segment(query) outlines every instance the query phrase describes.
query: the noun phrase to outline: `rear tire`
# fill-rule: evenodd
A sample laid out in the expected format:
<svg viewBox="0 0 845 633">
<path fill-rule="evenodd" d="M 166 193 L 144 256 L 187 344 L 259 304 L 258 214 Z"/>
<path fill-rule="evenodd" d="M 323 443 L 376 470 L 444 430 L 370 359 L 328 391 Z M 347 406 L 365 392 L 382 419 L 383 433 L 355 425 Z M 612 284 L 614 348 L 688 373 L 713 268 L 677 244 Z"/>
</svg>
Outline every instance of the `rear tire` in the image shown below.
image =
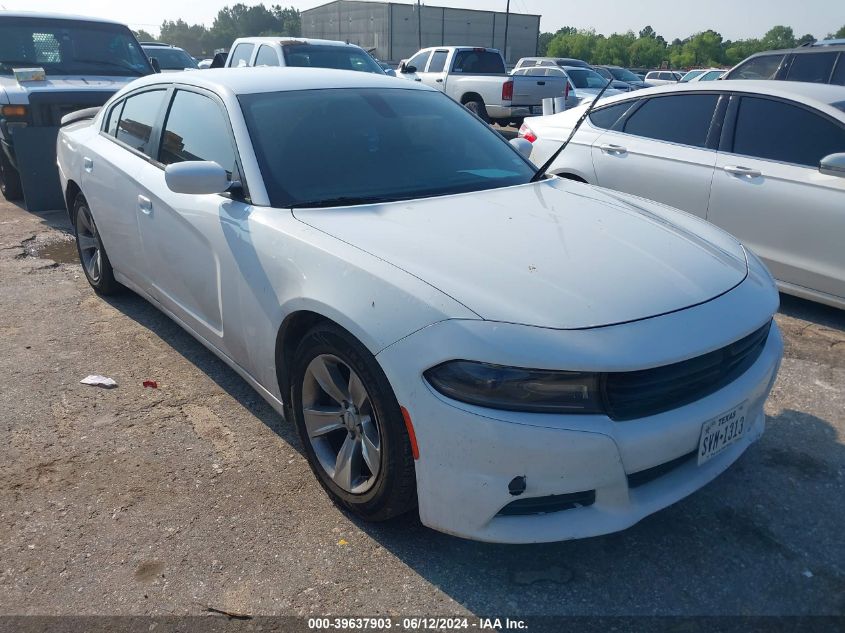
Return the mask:
<svg viewBox="0 0 845 633">
<path fill-rule="evenodd" d="M 0 147 L 0 191 L 6 200 L 11 201 L 17 201 L 23 198 L 23 194 L 22 187 L 19 174 L 9 160 L 4 151 Z"/>
<path fill-rule="evenodd" d="M 113 270 L 106 252 L 87 202 L 83 194 L 79 193 L 74 201 L 73 213 L 77 250 L 86 278 L 91 286 L 100 295 L 110 295 L 120 291 L 123 287 L 115 280 Z"/>
<path fill-rule="evenodd" d="M 490 124 L 490 119 L 486 110 L 484 103 L 479 100 L 470 100 L 464 104 L 467 109 L 471 112 L 477 115 L 483 122 Z"/>
<path fill-rule="evenodd" d="M 345 330 L 331 323 L 322 323 L 315 326 L 302 338 L 293 357 L 291 374 L 290 401 L 296 427 L 309 463 L 319 482 L 335 502 L 369 521 L 384 521 L 405 513 L 416 506 L 416 479 L 410 442 L 399 405 L 387 378 L 373 355 Z"/>
</svg>

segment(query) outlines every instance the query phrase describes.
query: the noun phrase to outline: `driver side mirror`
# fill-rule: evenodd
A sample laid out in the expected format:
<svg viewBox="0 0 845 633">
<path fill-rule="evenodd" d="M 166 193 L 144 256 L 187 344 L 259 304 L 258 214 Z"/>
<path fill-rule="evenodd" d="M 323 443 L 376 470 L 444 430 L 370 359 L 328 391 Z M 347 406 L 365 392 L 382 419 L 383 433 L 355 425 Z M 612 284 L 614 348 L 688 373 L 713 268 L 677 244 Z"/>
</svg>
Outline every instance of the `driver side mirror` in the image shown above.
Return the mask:
<svg viewBox="0 0 845 633">
<path fill-rule="evenodd" d="M 819 165 L 819 172 L 826 175 L 835 176 L 845 178 L 845 153 L 834 153 L 822 158 Z"/>
<path fill-rule="evenodd" d="M 161 73 L 161 69 L 160 64 L 157 58 L 153 57 L 150 57 L 149 60 L 150 64 L 153 69 L 155 73 Z"/>
<path fill-rule="evenodd" d="M 400 68 L 400 72 L 404 74 L 412 74 L 417 72 L 417 68 L 413 65 L 403 64 Z"/>
<path fill-rule="evenodd" d="M 209 67 L 212 68 L 222 68 L 225 66 L 226 60 L 228 56 L 228 53 L 221 52 L 215 54 L 213 58 L 212 62 Z"/>
<path fill-rule="evenodd" d="M 217 163 L 212 161 L 186 161 L 167 165 L 165 169 L 165 180 L 169 189 L 176 193 L 200 195 L 225 193 L 235 184 L 230 180 L 226 170 Z"/>
</svg>

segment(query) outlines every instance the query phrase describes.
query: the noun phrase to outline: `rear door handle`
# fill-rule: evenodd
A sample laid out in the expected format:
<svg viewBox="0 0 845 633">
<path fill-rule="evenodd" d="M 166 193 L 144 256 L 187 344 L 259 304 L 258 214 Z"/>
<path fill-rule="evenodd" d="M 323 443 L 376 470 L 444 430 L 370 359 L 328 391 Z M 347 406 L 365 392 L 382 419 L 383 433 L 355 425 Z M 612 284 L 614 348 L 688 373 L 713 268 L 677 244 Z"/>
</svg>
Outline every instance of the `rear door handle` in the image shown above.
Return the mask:
<svg viewBox="0 0 845 633">
<path fill-rule="evenodd" d="M 144 214 L 149 215 L 151 214 L 153 209 L 152 204 L 150 199 L 142 195 L 138 195 L 138 204 L 139 208 Z"/>
<path fill-rule="evenodd" d="M 537 81 L 537 85 L 539 85 L 544 86 L 546 82 L 544 81 Z"/>
<path fill-rule="evenodd" d="M 606 152 L 619 154 L 626 153 L 627 149 L 623 146 L 618 145 L 614 144 L 599 144 L 599 149 Z"/>
<path fill-rule="evenodd" d="M 419 82 L 423 81 L 420 79 L 422 78 L 415 78 L 414 81 Z"/>
<path fill-rule="evenodd" d="M 93 169 L 93 161 L 91 158 L 85 157 L 83 159 L 83 167 L 86 172 L 91 173 Z"/>
<path fill-rule="evenodd" d="M 738 176 L 745 177 L 754 178 L 759 177 L 763 174 L 758 170 L 742 166 L 728 165 L 723 168 L 724 171 L 730 174 Z"/>
<path fill-rule="evenodd" d="M 437 81 L 435 82 L 439 83 L 443 83 L 443 79 L 441 78 L 439 78 L 435 80 Z"/>
</svg>

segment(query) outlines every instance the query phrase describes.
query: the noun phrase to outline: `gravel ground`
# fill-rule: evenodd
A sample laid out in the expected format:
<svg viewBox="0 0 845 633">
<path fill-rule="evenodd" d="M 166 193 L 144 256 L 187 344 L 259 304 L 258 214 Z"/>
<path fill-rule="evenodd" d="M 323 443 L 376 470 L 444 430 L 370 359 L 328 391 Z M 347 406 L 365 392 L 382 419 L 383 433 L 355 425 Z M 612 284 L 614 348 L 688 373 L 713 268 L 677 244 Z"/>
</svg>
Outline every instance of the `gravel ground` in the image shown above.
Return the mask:
<svg viewBox="0 0 845 633">
<path fill-rule="evenodd" d="M 650 614 L 845 614 L 845 445 L 845 312 L 786 297 L 777 320 L 786 338 L 786 357 L 768 407 L 768 432 L 729 471 L 699 493 L 617 535 L 549 545 L 501 546 L 464 541 L 427 530 L 413 516 L 383 525 L 365 525 L 336 508 L 325 496 L 309 470 L 293 430 L 234 373 L 150 305 L 131 293 L 104 301 L 90 290 L 72 252 L 64 211 L 37 215 L 0 201 L 0 428 L 5 436 L 0 449 L 0 614 L 202 614 L 210 608 L 246 614 L 449 615 Z M 78 384 L 94 372 L 115 378 L 120 387 L 108 391 Z M 147 379 L 158 381 L 157 390 L 141 386 Z"/>
</svg>

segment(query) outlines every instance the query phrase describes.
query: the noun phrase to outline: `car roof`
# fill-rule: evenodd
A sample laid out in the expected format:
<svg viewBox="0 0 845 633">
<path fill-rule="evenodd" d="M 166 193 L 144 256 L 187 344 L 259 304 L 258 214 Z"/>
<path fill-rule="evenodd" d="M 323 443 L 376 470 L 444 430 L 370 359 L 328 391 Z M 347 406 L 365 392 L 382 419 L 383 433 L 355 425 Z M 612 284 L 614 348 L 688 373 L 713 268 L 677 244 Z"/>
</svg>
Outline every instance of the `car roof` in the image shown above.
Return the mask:
<svg viewBox="0 0 845 633">
<path fill-rule="evenodd" d="M 122 22 L 97 17 L 67 14 L 44 12 L 20 11 L 10 11 L 0 10 L 0 19 L 5 18 L 20 18 L 33 19 L 56 20 L 79 21 L 126 26 Z"/>
<path fill-rule="evenodd" d="M 307 67 L 243 67 L 194 70 L 163 74 L 155 74 L 137 79 L 126 87 L 130 90 L 143 86 L 180 84 L 204 88 L 221 94 L 230 93 L 235 95 L 271 92 L 326 89 L 333 88 L 386 88 L 423 90 L 434 91 L 434 89 L 419 83 L 407 81 L 397 82 L 396 78 L 381 74 L 344 70 Z"/>
<path fill-rule="evenodd" d="M 304 43 L 314 45 L 327 45 L 360 48 L 359 46 L 346 42 L 335 40 L 281 36 L 257 36 L 255 37 L 247 37 L 237 38 L 233 43 L 232 48 L 239 43 L 266 43 L 270 44 L 275 43 L 281 44 L 290 43 Z"/>
<path fill-rule="evenodd" d="M 679 92 L 734 92 L 751 93 L 789 99 L 800 102 L 813 102 L 817 105 L 831 106 L 845 101 L 845 87 L 835 85 L 815 83 L 772 80 L 726 80 L 713 82 L 680 83 L 660 86 L 638 90 L 634 92 L 608 98 L 602 105 L 627 98 L 636 98 L 664 94 L 671 94 Z"/>
</svg>

